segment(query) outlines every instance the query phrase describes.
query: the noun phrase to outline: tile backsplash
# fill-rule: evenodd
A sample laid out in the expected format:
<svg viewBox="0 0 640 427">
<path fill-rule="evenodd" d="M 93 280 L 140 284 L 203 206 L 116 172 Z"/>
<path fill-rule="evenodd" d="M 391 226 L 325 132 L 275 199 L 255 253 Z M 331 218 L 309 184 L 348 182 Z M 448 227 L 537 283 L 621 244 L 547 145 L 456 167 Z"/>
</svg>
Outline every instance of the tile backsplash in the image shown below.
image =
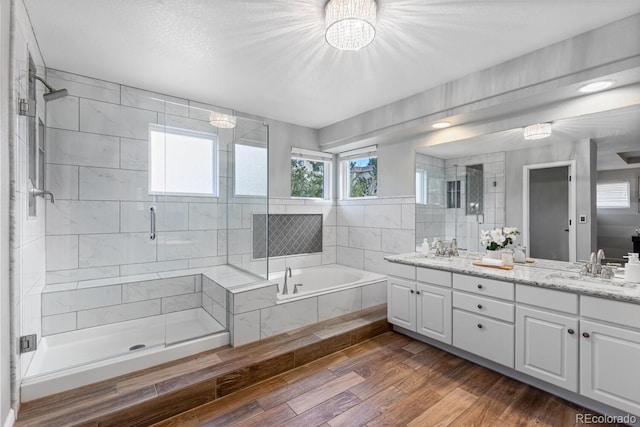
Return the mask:
<svg viewBox="0 0 640 427">
<path fill-rule="evenodd" d="M 274 257 L 301 254 L 321 253 L 323 249 L 323 214 L 270 214 L 268 218 L 269 226 L 268 240 L 269 256 Z M 254 259 L 266 258 L 267 254 L 266 238 L 267 240 L 265 214 L 253 214 L 253 255 Z"/>
</svg>

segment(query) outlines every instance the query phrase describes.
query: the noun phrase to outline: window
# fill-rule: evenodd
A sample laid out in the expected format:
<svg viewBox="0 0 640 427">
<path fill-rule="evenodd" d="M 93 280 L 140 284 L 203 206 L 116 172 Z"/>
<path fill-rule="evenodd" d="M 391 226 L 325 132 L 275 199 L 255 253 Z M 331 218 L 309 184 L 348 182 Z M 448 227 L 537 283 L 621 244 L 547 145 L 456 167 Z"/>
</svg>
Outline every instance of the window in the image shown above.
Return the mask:
<svg viewBox="0 0 640 427">
<path fill-rule="evenodd" d="M 333 154 L 325 153 L 292 147 L 291 162 L 291 197 L 329 199 L 331 196 L 331 167 Z"/>
<path fill-rule="evenodd" d="M 428 178 L 427 171 L 423 169 L 416 169 L 416 203 L 426 205 L 428 198 L 427 190 L 428 184 Z"/>
<path fill-rule="evenodd" d="M 347 152 L 340 154 L 341 163 L 342 199 L 358 198 L 377 197 L 377 187 L 378 183 L 377 174 L 377 159 L 376 146 Z"/>
<path fill-rule="evenodd" d="M 618 181 L 616 182 L 601 182 L 597 183 L 597 208 L 630 208 L 630 181 Z"/>
<path fill-rule="evenodd" d="M 150 194 L 159 194 L 205 196 L 218 197 L 218 143 L 217 136 L 213 134 L 151 124 L 149 128 L 149 188 Z"/>
<path fill-rule="evenodd" d="M 268 188 L 268 160 L 266 147 L 254 145 L 236 143 L 234 146 L 234 194 L 237 196 L 255 196 L 266 197 Z"/>
</svg>

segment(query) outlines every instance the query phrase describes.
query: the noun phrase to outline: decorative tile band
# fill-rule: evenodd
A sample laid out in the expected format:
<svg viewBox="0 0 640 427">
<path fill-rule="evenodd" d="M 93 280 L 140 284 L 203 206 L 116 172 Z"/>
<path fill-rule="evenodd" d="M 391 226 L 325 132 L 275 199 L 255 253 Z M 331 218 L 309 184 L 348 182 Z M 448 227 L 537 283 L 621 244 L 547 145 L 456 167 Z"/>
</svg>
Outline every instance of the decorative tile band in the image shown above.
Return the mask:
<svg viewBox="0 0 640 427">
<path fill-rule="evenodd" d="M 323 218 L 322 214 L 268 214 L 268 240 L 269 256 L 273 257 L 300 254 L 318 253 L 322 252 L 322 226 Z M 267 219 L 265 214 L 253 214 L 253 259 L 266 258 L 267 254 Z"/>
</svg>

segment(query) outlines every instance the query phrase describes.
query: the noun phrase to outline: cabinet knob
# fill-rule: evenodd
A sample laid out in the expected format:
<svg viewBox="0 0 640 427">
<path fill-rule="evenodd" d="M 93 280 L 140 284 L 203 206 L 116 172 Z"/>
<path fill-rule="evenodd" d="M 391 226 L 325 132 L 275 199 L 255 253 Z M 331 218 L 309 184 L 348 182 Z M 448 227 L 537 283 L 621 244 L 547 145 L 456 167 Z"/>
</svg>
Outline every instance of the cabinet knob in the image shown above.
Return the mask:
<svg viewBox="0 0 640 427">
<path fill-rule="evenodd" d="M 574 330 L 572 329 L 568 329 L 568 330 L 567 332 L 572 335 L 574 334 Z"/>
<path fill-rule="evenodd" d="M 482 284 L 478 284 L 477 287 L 478 289 L 482 289 L 483 287 L 483 285 Z"/>
<path fill-rule="evenodd" d="M 483 326 L 482 324 L 478 324 L 477 326 L 480 330 L 481 328 L 482 330 Z"/>
<path fill-rule="evenodd" d="M 420 292 L 418 291 L 415 292 L 417 293 L 415 294 L 420 295 Z"/>
<path fill-rule="evenodd" d="M 582 337 L 589 338 L 590 336 L 590 334 L 586 332 L 585 332 L 581 334 L 584 336 Z"/>
<path fill-rule="evenodd" d="M 482 309 L 484 307 L 480 304 L 478 304 L 477 307 L 478 309 Z"/>
<path fill-rule="evenodd" d="M 414 294 L 414 290 L 410 290 L 410 293 L 413 294 Z"/>
</svg>

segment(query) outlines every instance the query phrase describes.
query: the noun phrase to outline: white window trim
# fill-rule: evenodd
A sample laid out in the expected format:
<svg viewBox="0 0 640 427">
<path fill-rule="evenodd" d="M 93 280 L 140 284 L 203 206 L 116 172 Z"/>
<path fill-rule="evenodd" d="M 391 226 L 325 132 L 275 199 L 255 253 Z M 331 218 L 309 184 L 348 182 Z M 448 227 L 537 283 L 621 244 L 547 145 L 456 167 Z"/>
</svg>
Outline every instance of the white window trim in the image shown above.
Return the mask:
<svg viewBox="0 0 640 427">
<path fill-rule="evenodd" d="M 627 180 L 609 180 L 605 181 L 598 181 L 596 185 L 596 209 L 627 209 L 631 208 L 631 182 Z M 598 203 L 598 199 L 597 195 L 598 191 L 598 187 L 601 185 L 610 185 L 613 184 L 626 184 L 626 206 L 600 206 Z"/>
<path fill-rule="evenodd" d="M 290 198 L 296 200 L 331 200 L 333 194 L 332 187 L 333 179 L 332 181 L 333 171 L 333 155 L 334 154 L 300 148 L 291 146 L 291 160 L 300 160 L 318 162 L 323 162 L 325 166 L 323 176 L 323 197 L 314 197 L 294 196 L 290 195 Z"/>
<path fill-rule="evenodd" d="M 341 153 L 339 154 L 340 168 L 340 200 L 358 200 L 377 199 L 378 195 L 372 196 L 353 197 L 349 196 L 349 168 L 348 166 L 350 161 L 373 158 L 378 158 L 377 153 L 377 147 L 375 144 L 374 146 L 366 147 Z"/>
<path fill-rule="evenodd" d="M 149 143 L 148 156 L 148 194 L 156 196 L 174 196 L 218 198 L 220 194 L 219 185 L 219 175 L 220 171 L 219 158 L 219 142 L 217 134 L 213 133 L 209 133 L 162 125 L 152 124 L 149 124 L 149 134 L 148 139 Z M 186 136 L 191 136 L 210 139 L 212 143 L 212 157 L 213 171 L 212 175 L 213 193 L 197 193 L 175 192 L 164 192 L 152 191 L 152 163 L 151 134 L 152 130 L 165 133 L 182 134 Z"/>
</svg>

